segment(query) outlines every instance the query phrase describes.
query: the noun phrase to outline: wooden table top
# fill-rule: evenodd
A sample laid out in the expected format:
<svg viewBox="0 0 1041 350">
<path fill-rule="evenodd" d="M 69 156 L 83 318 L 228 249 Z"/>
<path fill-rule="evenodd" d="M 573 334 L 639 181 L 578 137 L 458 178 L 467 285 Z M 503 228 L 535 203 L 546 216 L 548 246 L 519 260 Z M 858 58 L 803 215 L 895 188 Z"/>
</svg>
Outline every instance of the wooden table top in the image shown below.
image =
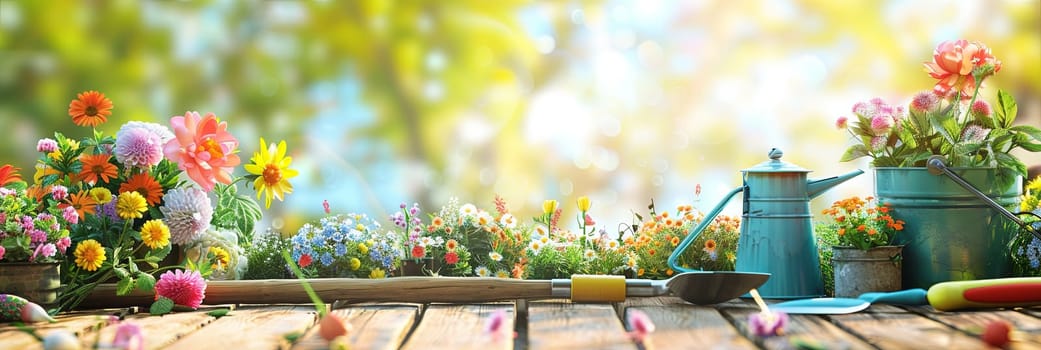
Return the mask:
<svg viewBox="0 0 1041 350">
<path fill-rule="evenodd" d="M 334 304 L 333 312 L 345 317 L 354 329 L 349 335 L 351 349 L 716 349 L 780 349 L 797 348 L 800 341 L 816 343 L 827 349 L 985 349 L 977 334 L 991 320 L 1007 320 L 1017 329 L 1012 349 L 1041 349 L 1041 308 L 953 312 L 938 312 L 927 306 L 909 307 L 874 305 L 862 312 L 844 315 L 792 315 L 784 336 L 763 339 L 751 335 L 747 323 L 748 316 L 758 310 L 751 300 L 738 299 L 712 306 L 695 306 L 673 297 L 633 298 L 619 304 L 578 304 L 563 300 L 549 300 L 475 304 L 410 304 L 396 303 Z M 324 349 L 329 345 L 317 335 L 315 308 L 310 305 L 218 305 L 160 316 L 150 316 L 145 309 L 130 308 L 82 311 L 60 315 L 56 323 L 34 325 L 42 335 L 61 328 L 75 332 L 87 349 L 98 339 L 105 343 L 113 338 L 116 326 L 102 324 L 107 315 L 115 315 L 141 326 L 147 349 Z M 628 336 L 621 316 L 633 309 L 645 312 L 656 325 L 656 329 L 643 344 L 634 343 Z M 41 344 L 9 323 L 0 323 L 0 349 L 42 349 Z M 505 327 L 516 331 L 516 337 L 492 337 L 484 331 L 488 320 L 498 309 L 507 312 Z M 206 313 L 219 308 L 232 308 L 228 315 L 219 319 Z M 286 334 L 300 334 L 295 342 L 286 341 Z"/>
</svg>

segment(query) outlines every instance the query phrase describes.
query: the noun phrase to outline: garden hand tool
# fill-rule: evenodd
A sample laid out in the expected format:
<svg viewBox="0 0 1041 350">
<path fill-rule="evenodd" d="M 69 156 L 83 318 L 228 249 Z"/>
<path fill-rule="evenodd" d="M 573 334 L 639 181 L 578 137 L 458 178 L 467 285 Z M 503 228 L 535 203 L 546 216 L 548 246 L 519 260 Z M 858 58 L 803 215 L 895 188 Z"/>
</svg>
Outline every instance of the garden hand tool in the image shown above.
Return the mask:
<svg viewBox="0 0 1041 350">
<path fill-rule="evenodd" d="M 792 314 L 845 314 L 859 311 L 874 303 L 880 303 L 906 305 L 930 305 L 937 310 L 944 311 L 979 308 L 1022 307 L 1041 305 L 1041 277 L 1024 277 L 1022 278 L 1005 278 L 978 280 L 944 282 L 933 285 L 928 291 L 919 288 L 892 292 L 865 293 L 856 299 L 848 298 L 822 298 L 798 300 L 771 305 L 771 309 L 783 311 Z"/>
<path fill-rule="evenodd" d="M 733 190 L 713 209 L 703 219 L 677 247 L 670 256 L 668 262 L 673 270 L 684 272 L 695 271 L 679 265 L 678 259 L 735 195 L 743 192 L 744 202 L 741 229 L 736 257 L 736 271 L 771 273 L 771 279 L 757 290 L 766 298 L 799 298 L 818 297 L 824 295 L 823 284 L 820 278 L 819 258 L 814 236 L 809 205 L 811 199 L 837 185 L 863 173 L 860 169 L 843 175 L 819 180 L 807 180 L 807 173 L 811 171 L 780 160 L 784 153 L 774 147 L 768 154 L 770 159 L 751 168 L 742 170 L 744 185 Z"/>
<path fill-rule="evenodd" d="M 626 279 L 622 276 L 592 275 L 576 275 L 569 279 L 536 280 L 466 277 L 398 277 L 383 279 L 324 278 L 307 280 L 319 297 L 325 300 L 345 300 L 350 302 L 381 301 L 428 303 L 432 302 L 467 303 L 522 299 L 568 298 L 575 302 L 620 302 L 631 296 L 659 296 L 672 294 L 689 302 L 701 305 L 720 303 L 740 296 L 766 282 L 770 275 L 763 273 L 731 272 L 690 272 L 678 274 L 667 280 Z M 298 280 L 239 280 L 207 282 L 204 303 L 211 304 L 311 303 L 310 299 Z M 99 285 L 82 303 L 81 307 L 118 307 L 130 305 L 149 305 L 154 299 L 154 293 L 133 292 L 129 295 L 115 296 L 115 284 Z"/>
</svg>

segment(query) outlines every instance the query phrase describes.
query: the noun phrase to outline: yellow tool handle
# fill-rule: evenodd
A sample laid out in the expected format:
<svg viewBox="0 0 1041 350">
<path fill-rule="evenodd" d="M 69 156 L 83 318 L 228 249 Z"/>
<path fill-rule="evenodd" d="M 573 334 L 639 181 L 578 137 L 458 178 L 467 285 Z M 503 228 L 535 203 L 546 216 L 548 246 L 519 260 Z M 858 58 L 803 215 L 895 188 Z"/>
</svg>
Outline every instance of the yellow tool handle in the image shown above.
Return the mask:
<svg viewBox="0 0 1041 350">
<path fill-rule="evenodd" d="M 626 282 L 624 276 L 612 275 L 573 275 L 571 279 L 571 298 L 572 302 L 621 302 L 625 300 L 626 294 Z"/>
<path fill-rule="evenodd" d="M 977 308 L 1012 307 L 1023 307 L 1041 305 L 1041 277 L 1023 277 L 1021 278 L 1005 278 L 978 280 L 944 282 L 933 285 L 928 291 L 927 296 L 929 302 L 935 309 L 943 311 Z"/>
</svg>

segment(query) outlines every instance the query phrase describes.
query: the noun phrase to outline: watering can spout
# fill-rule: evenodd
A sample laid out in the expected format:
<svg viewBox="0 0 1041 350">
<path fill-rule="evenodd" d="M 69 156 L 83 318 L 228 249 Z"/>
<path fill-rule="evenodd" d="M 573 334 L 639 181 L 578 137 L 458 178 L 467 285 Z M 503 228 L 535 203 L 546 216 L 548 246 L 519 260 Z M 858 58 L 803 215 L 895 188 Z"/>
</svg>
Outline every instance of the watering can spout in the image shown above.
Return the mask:
<svg viewBox="0 0 1041 350">
<path fill-rule="evenodd" d="M 814 198 L 829 189 L 852 178 L 864 173 L 863 170 L 858 169 L 854 171 L 843 175 L 816 180 L 809 180 L 807 183 L 807 193 L 809 198 Z"/>
</svg>

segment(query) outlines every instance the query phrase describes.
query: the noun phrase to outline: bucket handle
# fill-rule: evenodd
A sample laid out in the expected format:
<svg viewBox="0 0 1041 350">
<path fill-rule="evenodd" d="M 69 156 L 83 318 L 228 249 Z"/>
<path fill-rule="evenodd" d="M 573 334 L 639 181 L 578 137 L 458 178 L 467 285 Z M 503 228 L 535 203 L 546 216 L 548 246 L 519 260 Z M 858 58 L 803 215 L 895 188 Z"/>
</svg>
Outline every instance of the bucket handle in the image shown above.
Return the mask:
<svg viewBox="0 0 1041 350">
<path fill-rule="evenodd" d="M 747 186 L 742 186 L 730 191 L 726 196 L 710 213 L 705 216 L 699 224 L 691 230 L 691 231 L 669 256 L 668 264 L 674 271 L 683 272 L 702 271 L 701 270 L 685 268 L 679 265 L 678 260 L 681 255 L 688 247 L 703 231 L 723 209 L 726 205 L 736 194 L 744 191 Z"/>
<path fill-rule="evenodd" d="M 1023 229 L 1029 232 L 1037 239 L 1041 239 L 1041 234 L 1030 225 L 1023 221 L 1015 214 L 1006 209 L 970 184 L 963 178 L 949 169 L 943 156 L 935 155 L 927 159 L 927 167 L 929 172 L 934 175 L 945 175 L 977 197 L 989 206 L 1017 224 Z"/>
</svg>

